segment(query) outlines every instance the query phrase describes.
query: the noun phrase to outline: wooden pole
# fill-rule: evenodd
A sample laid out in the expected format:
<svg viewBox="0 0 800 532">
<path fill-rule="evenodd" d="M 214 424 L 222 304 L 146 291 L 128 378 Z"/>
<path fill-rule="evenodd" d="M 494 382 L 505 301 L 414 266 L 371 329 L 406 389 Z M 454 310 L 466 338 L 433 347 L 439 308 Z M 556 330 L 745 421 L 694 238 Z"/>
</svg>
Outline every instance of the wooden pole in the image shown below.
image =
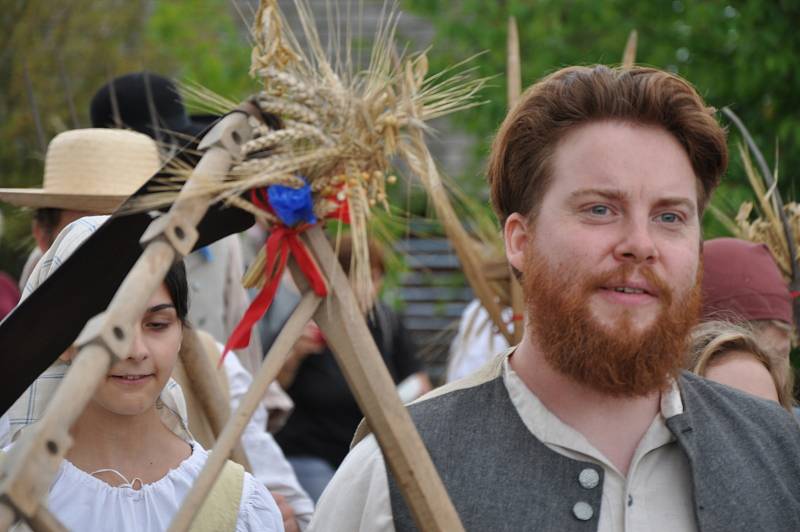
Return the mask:
<svg viewBox="0 0 800 532">
<path fill-rule="evenodd" d="M 315 226 L 303 235 L 333 289 L 314 315 L 314 319 L 319 326 L 332 350 L 354 396 L 380 446 L 387 464 L 393 473 L 419 529 L 423 531 L 451 532 L 464 531 L 456 511 L 425 447 L 396 391 L 395 385 L 376 346 L 350 287 L 349 282 L 321 228 Z M 296 282 L 302 280 L 295 274 Z"/>
<path fill-rule="evenodd" d="M 240 439 L 246 425 L 260 403 L 270 384 L 276 377 L 289 355 L 292 347 L 301 334 L 305 326 L 319 306 L 320 298 L 310 291 L 305 294 L 274 342 L 247 392 L 221 433 L 203 469 L 184 500 L 169 529 L 170 532 L 182 532 L 188 530 L 215 483 L 231 451 Z"/>
<path fill-rule="evenodd" d="M 522 91 L 521 68 L 521 58 L 518 31 L 515 17 L 511 16 L 508 23 L 508 40 L 507 47 L 508 57 L 507 61 L 508 105 L 509 110 L 516 104 L 520 97 Z M 513 344 L 517 344 L 521 341 L 524 328 L 524 321 L 523 317 L 525 312 L 524 298 L 521 286 L 509 264 L 508 271 L 510 301 L 512 310 L 513 338 Z"/>
<path fill-rule="evenodd" d="M 179 354 L 188 382 L 208 421 L 214 438 L 219 437 L 230 416 L 230 408 L 229 399 L 218 379 L 218 371 L 194 329 L 186 327 L 183 333 L 183 338 Z M 243 466 L 247 471 L 252 472 L 249 461 L 239 441 L 229 454 L 232 459 Z"/>
<path fill-rule="evenodd" d="M 507 49 L 507 104 L 509 109 L 515 105 L 521 94 L 522 85 L 521 74 L 521 59 L 518 32 L 517 25 L 515 17 L 511 16 L 508 20 Z"/>
<path fill-rule="evenodd" d="M 638 33 L 636 29 L 632 29 L 627 40 L 622 59 L 622 66 L 625 68 L 631 68 L 635 65 L 638 39 Z"/>
<path fill-rule="evenodd" d="M 510 345 L 514 345 L 514 337 L 508 325 L 502 318 L 502 309 L 485 275 L 476 253 L 474 241 L 467 233 L 453 208 L 430 153 L 427 148 L 421 131 L 415 129 L 410 135 L 410 142 L 414 152 L 414 157 L 407 157 L 406 161 L 413 172 L 418 175 L 428 195 L 432 200 L 438 218 L 442 223 L 459 259 L 465 275 L 475 294 L 495 325 L 504 336 Z"/>
<path fill-rule="evenodd" d="M 798 260 L 797 241 L 792 226 L 789 221 L 784 206 L 783 201 L 773 175 L 769 168 L 763 155 L 746 127 L 739 117 L 728 106 L 721 110 L 734 124 L 740 132 L 750 150 L 753 154 L 760 172 L 769 190 L 773 190 L 771 201 L 782 226 L 789 256 L 791 272 L 790 291 L 795 292 L 800 291 L 800 267 Z M 795 330 L 800 330 L 800 298 L 793 297 L 793 315 Z"/>
<path fill-rule="evenodd" d="M 29 525 L 34 532 L 69 532 L 44 505 L 40 505 L 33 517 L 29 519 Z"/>
<path fill-rule="evenodd" d="M 112 364 L 127 355 L 133 336 L 132 331 L 136 322 L 144 312 L 150 296 L 161 284 L 166 273 L 176 257 L 190 252 L 197 238 L 196 227 L 208 208 L 208 198 L 196 192 L 210 183 L 222 179 L 227 173 L 234 155 L 240 154 L 240 145 L 250 138 L 251 132 L 244 112 L 236 112 L 225 117 L 204 139 L 201 148 L 209 148 L 192 174 L 169 213 L 154 220 L 141 239 L 146 248 L 123 282 L 110 303 L 108 310 L 89 321 L 75 343 L 79 350 L 70 370 L 53 396 L 41 420 L 26 431 L 0 467 L 0 506 L 8 505 L 30 523 L 34 520 L 41 502 L 45 500 L 60 463 L 72 443 L 68 430 L 82 412 Z M 0 530 L 7 530 L 13 523 L 0 520 Z M 2 511 L 0 517 L 6 519 L 10 512 Z"/>
</svg>

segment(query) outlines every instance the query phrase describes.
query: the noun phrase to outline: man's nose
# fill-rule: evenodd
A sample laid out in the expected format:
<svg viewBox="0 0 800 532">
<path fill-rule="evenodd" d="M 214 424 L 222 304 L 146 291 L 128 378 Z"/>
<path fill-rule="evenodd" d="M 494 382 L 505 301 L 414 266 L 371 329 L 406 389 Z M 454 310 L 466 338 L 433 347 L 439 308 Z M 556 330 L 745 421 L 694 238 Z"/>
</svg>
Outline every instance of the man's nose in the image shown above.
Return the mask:
<svg viewBox="0 0 800 532">
<path fill-rule="evenodd" d="M 654 262 L 658 257 L 658 250 L 654 239 L 652 233 L 653 228 L 648 217 L 643 216 L 638 218 L 630 218 L 627 223 L 622 226 L 619 241 L 614 251 L 615 257 L 622 262 L 645 263 L 649 264 Z"/>
</svg>

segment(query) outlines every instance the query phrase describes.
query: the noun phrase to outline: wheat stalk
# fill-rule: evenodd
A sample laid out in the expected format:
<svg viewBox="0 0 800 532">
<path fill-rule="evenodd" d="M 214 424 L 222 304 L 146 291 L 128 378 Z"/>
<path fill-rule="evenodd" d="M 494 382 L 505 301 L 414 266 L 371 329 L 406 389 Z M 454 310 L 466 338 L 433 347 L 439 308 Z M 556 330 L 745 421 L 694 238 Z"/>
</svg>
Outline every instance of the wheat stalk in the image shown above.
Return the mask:
<svg viewBox="0 0 800 532">
<path fill-rule="evenodd" d="M 370 304 L 372 291 L 367 242 L 368 225 L 373 208 L 389 209 L 386 188 L 393 157 L 408 157 L 411 145 L 403 139 L 426 132 L 429 120 L 478 105 L 477 94 L 488 79 L 476 77 L 465 61 L 440 73 L 429 75 L 426 53 L 410 54 L 398 50 L 395 37 L 399 13 L 394 7 L 388 7 L 377 32 L 367 68 L 357 72 L 352 59 L 351 35 L 345 35 L 345 48 L 334 48 L 335 61 L 329 61 L 321 41 L 307 0 L 295 0 L 295 6 L 307 48 L 303 49 L 274 0 L 261 0 L 252 29 L 251 75 L 260 79 L 263 90 L 251 100 L 263 111 L 279 118 L 283 127 L 274 131 L 253 123 L 253 138 L 242 147 L 242 162 L 233 167 L 224 182 L 196 191 L 214 201 L 222 200 L 253 213 L 252 208 L 242 206 L 241 193 L 254 188 L 279 184 L 297 188 L 308 182 L 311 186 L 315 212 L 322 218 L 337 209 L 341 201 L 348 202 L 354 251 L 351 278 L 362 309 Z M 197 84 L 186 84 L 183 89 L 187 99 L 194 107 L 218 114 L 234 108 L 234 103 Z M 152 208 L 168 201 L 175 191 L 165 190 L 138 200 L 137 209 Z M 177 181 L 188 172 L 175 170 Z M 252 283 L 255 273 L 251 272 L 247 279 Z"/>
</svg>

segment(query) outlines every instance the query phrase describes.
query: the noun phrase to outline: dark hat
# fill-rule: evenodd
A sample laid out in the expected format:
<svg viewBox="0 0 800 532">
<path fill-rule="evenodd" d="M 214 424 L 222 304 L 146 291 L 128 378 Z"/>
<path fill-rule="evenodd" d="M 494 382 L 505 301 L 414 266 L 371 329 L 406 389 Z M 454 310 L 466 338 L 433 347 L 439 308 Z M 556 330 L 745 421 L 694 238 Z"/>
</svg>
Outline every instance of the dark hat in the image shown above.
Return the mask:
<svg viewBox="0 0 800 532">
<path fill-rule="evenodd" d="M 703 246 L 704 269 L 702 282 L 703 304 L 703 319 L 728 319 L 749 321 L 758 320 L 778 320 L 792 325 L 792 300 L 788 286 L 766 245 L 733 238 L 720 238 L 706 241 Z"/>
<path fill-rule="evenodd" d="M 208 127 L 208 123 L 192 121 L 186 111 L 176 85 L 169 79 L 160 75 L 144 71 L 125 75 L 115 78 L 98 90 L 91 100 L 90 113 L 93 127 L 116 128 L 129 128 L 148 135 L 157 140 L 183 144 L 191 138 L 197 137 Z"/>
</svg>

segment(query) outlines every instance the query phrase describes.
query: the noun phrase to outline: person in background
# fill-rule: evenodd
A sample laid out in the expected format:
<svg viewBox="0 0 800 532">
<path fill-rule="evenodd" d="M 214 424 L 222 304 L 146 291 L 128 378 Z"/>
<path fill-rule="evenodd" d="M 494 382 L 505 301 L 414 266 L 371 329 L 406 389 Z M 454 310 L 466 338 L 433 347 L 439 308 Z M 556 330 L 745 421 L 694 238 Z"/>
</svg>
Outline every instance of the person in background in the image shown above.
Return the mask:
<svg viewBox="0 0 800 532">
<path fill-rule="evenodd" d="M 185 267 L 179 260 L 171 266 L 163 282 L 150 298 L 133 331 L 133 340 L 128 354 L 111 366 L 87 405 L 70 429 L 72 444 L 60 465 L 47 498 L 47 506 L 68 530 L 104 530 L 124 532 L 166 530 L 204 466 L 209 454 L 189 433 L 185 406 L 180 395 L 180 389 L 171 378 L 183 338 L 189 303 Z M 198 530 L 283 531 L 282 517 L 276 503 L 262 484 L 239 465 L 228 461 L 213 492 L 198 513 Z M 26 295 L 31 293 L 68 258 L 71 253 L 105 221 L 105 216 L 78 219 L 63 230 L 34 270 L 25 289 Z M 26 417 L 25 424 L 36 423 L 52 397 L 61 379 L 68 372 L 77 351 L 70 347 L 44 378 L 40 376 L 23 397 L 27 408 L 12 408 L 11 424 L 19 424 L 12 414 L 16 411 Z M 69 312 L 69 301 L 52 301 Z"/>
<path fill-rule="evenodd" d="M 716 238 L 703 243 L 702 321 L 721 320 L 737 323 L 746 323 L 753 331 L 760 345 L 765 349 L 783 357 L 787 364 L 791 349 L 793 322 L 792 299 L 787 282 L 783 279 L 779 268 L 766 245 L 733 238 Z"/>
<path fill-rule="evenodd" d="M 702 308 L 701 321 L 713 321 L 720 320 L 741 325 L 751 331 L 759 347 L 770 357 L 779 389 L 792 397 L 795 377 L 790 358 L 793 334 L 793 320 L 792 297 L 778 266 L 766 245 L 733 238 L 719 238 L 704 241 L 703 248 Z"/>
<path fill-rule="evenodd" d="M 310 322 L 296 343 L 278 378 L 295 403 L 295 409 L 282 430 L 275 436 L 293 466 L 301 483 L 312 498 L 316 501 L 348 451 L 354 432 L 363 415 L 354 398 L 332 352 L 326 344 L 324 336 L 315 323 Z M 374 304 L 367 316 L 369 329 L 392 377 L 397 384 L 409 378 L 418 379 L 420 393 L 430 389 L 430 383 L 416 356 L 416 349 L 399 316 L 378 298 L 384 274 L 383 251 L 373 242 L 369 242 L 369 251 L 374 289 Z M 352 240 L 345 235 L 339 243 L 338 258 L 344 270 L 349 273 L 352 251 Z"/>
<path fill-rule="evenodd" d="M 88 215 L 110 214 L 147 181 L 161 167 L 157 145 L 146 135 L 130 131 L 113 131 L 101 129 L 78 129 L 58 134 L 49 142 L 45 158 L 43 184 L 42 188 L 0 188 L 0 200 L 21 207 L 34 208 L 34 213 L 31 228 L 36 245 L 29 255 L 20 278 L 19 288 L 24 287 L 31 272 L 63 228 L 71 222 Z"/>
<path fill-rule="evenodd" d="M 450 345 L 446 375 L 446 382 L 452 382 L 464 378 L 481 368 L 492 357 L 501 353 L 509 347 L 507 339 L 499 331 L 478 299 L 474 299 L 467 305 L 462 314 L 457 331 Z M 509 307 L 505 307 L 502 315 L 504 319 L 512 319 L 513 312 Z"/>
<path fill-rule="evenodd" d="M 761 348 L 753 332 L 744 326 L 720 321 L 707 321 L 696 326 L 692 332 L 690 354 L 687 367 L 692 372 L 717 382 L 736 388 L 752 395 L 777 402 L 791 413 L 795 402 L 792 395 L 794 383 L 793 373 L 787 371 L 790 367 L 781 363 L 783 358 Z"/>
<path fill-rule="evenodd" d="M 202 133 L 213 124 L 215 118 L 204 115 L 196 118 L 189 116 L 183 104 L 178 88 L 172 80 L 151 72 L 144 71 L 118 76 L 97 90 L 90 103 L 90 113 L 93 126 L 107 128 L 131 128 L 154 139 L 158 144 L 165 161 L 181 147 L 189 145 L 182 162 L 193 166 L 199 159 L 199 155 L 193 152 Z M 223 345 L 247 309 L 249 298 L 240 281 L 244 273 L 241 243 L 237 235 L 231 235 L 194 252 L 185 258 L 191 302 L 188 319 L 193 325 L 208 332 Z M 243 437 L 243 444 L 258 479 L 264 481 L 278 501 L 288 529 L 296 525 L 303 530 L 310 520 L 313 506 L 265 425 L 259 437 Z M 272 383 L 254 420 L 266 420 L 270 426 L 279 426 L 293 408 L 291 401 L 277 383 Z M 254 330 L 247 348 L 235 351 L 250 380 L 261 365 L 263 354 L 259 334 Z M 237 384 L 251 382 L 240 378 L 231 379 L 232 410 L 236 408 L 238 398 L 245 392 Z"/>
</svg>

